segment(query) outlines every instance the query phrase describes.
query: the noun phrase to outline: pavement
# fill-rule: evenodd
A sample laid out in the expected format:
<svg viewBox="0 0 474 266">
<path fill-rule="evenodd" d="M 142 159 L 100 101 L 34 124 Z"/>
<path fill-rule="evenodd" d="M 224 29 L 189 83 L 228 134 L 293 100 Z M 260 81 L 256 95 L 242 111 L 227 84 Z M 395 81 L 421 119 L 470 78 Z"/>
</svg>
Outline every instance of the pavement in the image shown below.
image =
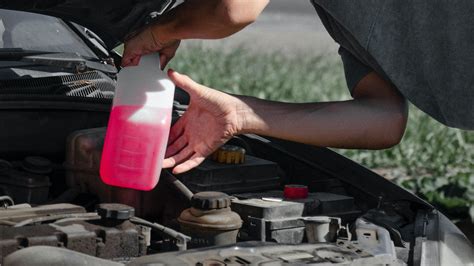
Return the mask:
<svg viewBox="0 0 474 266">
<path fill-rule="evenodd" d="M 271 0 L 269 4 L 264 11 L 255 22 L 239 32 L 227 38 L 219 40 L 194 40 L 185 42 L 184 46 L 192 44 L 198 44 L 211 49 L 233 49 L 237 47 L 243 47 L 252 51 L 260 53 L 273 52 L 280 52 L 288 55 L 313 53 L 317 55 L 328 54 L 337 54 L 338 45 L 332 39 L 326 31 L 309 0 Z"/>
</svg>

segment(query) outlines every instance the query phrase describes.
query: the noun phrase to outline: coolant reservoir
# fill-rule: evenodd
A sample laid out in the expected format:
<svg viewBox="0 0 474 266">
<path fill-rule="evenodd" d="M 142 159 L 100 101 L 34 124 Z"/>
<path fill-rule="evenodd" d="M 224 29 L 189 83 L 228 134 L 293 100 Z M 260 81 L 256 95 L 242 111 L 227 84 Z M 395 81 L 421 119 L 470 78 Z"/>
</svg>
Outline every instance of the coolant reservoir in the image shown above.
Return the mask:
<svg viewBox="0 0 474 266">
<path fill-rule="evenodd" d="M 156 52 L 142 57 L 138 66 L 123 68 L 119 74 L 113 105 L 109 120 L 100 167 L 100 174 L 103 181 L 110 185 L 141 190 L 152 190 L 158 182 L 161 170 L 167 143 L 171 121 L 171 112 L 174 93 L 174 85 L 164 72 L 160 71 L 159 56 Z"/>
</svg>

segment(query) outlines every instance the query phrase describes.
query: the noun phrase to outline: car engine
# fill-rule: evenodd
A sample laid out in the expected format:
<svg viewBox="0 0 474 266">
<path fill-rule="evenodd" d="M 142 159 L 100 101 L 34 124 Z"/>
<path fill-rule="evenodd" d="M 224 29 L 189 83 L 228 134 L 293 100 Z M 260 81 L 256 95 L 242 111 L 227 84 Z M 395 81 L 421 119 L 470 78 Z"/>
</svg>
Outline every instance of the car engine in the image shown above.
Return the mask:
<svg viewBox="0 0 474 266">
<path fill-rule="evenodd" d="M 182 264 L 204 265 L 259 264 L 263 265 L 351 263 L 355 265 L 376 264 L 399 265 L 412 264 L 417 251 L 413 248 L 421 231 L 426 230 L 426 219 L 433 211 L 431 207 L 409 193 L 359 165 L 327 149 L 248 135 L 233 138 L 196 169 L 176 176 L 164 169 L 157 187 L 150 191 L 138 191 L 104 185 L 99 176 L 99 168 L 110 103 L 107 93 L 93 93 L 99 98 L 79 101 L 73 97 L 52 100 L 47 97 L 26 98 L 16 90 L 15 94 L 1 95 L 0 101 L 8 100 L 9 105 L 1 104 L 1 124 L 9 130 L 0 134 L 0 250 L 0 264 L 21 265 L 33 261 L 46 264 L 65 257 L 69 263 L 85 263 L 101 265 Z M 172 118 L 176 121 L 186 109 L 186 97 L 178 93 Z M 81 86 L 95 89 L 93 78 L 86 83 L 76 82 L 73 75 L 67 80 L 77 93 L 81 94 Z M 42 84 L 39 77 L 34 84 L 22 81 L 24 87 Z"/>
<path fill-rule="evenodd" d="M 37 245 L 67 248 L 74 251 L 100 258 L 129 263 L 144 263 L 159 262 L 172 265 L 184 261 L 194 264 L 223 263 L 236 263 L 245 264 L 275 261 L 285 262 L 338 263 L 350 261 L 364 263 L 404 264 L 408 256 L 407 243 L 402 236 L 412 218 L 395 212 L 389 216 L 382 207 L 365 212 L 357 206 L 355 198 L 342 191 L 342 187 L 336 187 L 330 192 L 308 192 L 307 185 L 284 185 L 284 180 L 288 178 L 278 163 L 249 154 L 245 148 L 250 145 L 240 138 L 231 141 L 232 145 L 225 145 L 195 170 L 175 177 L 166 171 L 162 175 L 162 180 L 156 189 L 146 192 L 110 187 L 102 183 L 98 171 L 106 128 L 93 128 L 72 132 L 65 141 L 66 149 L 65 163 L 57 164 L 42 156 L 28 156 L 20 161 L 1 160 L 0 185 L 4 209 L 0 210 L 2 259 L 18 250 Z M 289 196 L 284 194 L 295 188 L 302 190 L 304 195 Z M 163 256 L 159 253 L 181 249 L 178 261 L 175 254 Z M 188 249 L 197 250 L 189 254 L 181 252 Z M 55 180 L 62 178 L 64 183 L 56 184 Z M 141 260 L 135 259 L 147 255 Z"/>
</svg>

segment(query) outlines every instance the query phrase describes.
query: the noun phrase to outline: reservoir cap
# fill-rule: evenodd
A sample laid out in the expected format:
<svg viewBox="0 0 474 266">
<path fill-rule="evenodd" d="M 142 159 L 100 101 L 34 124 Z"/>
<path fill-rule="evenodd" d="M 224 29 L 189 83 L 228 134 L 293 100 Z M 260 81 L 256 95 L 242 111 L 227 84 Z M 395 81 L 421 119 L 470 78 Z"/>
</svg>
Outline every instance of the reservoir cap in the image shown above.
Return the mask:
<svg viewBox="0 0 474 266">
<path fill-rule="evenodd" d="M 191 206 L 196 209 L 205 210 L 220 209 L 229 207 L 231 203 L 230 197 L 226 194 L 221 192 L 201 192 L 194 194 L 191 200 Z"/>
<path fill-rule="evenodd" d="M 227 164 L 243 164 L 245 161 L 245 153 L 246 153 L 245 149 L 238 146 L 230 145 L 223 145 L 223 146 L 213 153 L 211 157 L 213 161 L 220 163 Z"/>
</svg>

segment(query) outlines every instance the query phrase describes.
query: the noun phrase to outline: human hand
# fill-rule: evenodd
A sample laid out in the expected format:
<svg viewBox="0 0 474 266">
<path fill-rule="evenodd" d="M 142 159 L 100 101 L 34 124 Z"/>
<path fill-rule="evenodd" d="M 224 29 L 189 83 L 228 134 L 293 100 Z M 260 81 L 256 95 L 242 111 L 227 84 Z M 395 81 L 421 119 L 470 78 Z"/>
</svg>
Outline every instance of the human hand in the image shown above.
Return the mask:
<svg viewBox="0 0 474 266">
<path fill-rule="evenodd" d="M 168 74 L 171 80 L 179 87 L 186 91 L 190 96 L 190 103 L 188 109 L 184 114 L 172 127 L 170 133 L 167 150 L 163 164 L 163 168 L 173 168 L 173 173 L 177 174 L 185 172 L 199 165 L 209 155 L 235 135 L 239 133 L 242 127 L 242 118 L 239 111 L 244 107 L 243 102 L 236 97 L 204 86 L 195 82 L 185 75 L 180 74 L 172 70 L 168 70 Z"/>
<path fill-rule="evenodd" d="M 147 54 L 155 52 L 160 52 L 160 65 L 162 70 L 167 64 L 174 56 L 179 46 L 180 42 L 179 40 L 168 40 L 163 36 L 159 34 L 159 24 L 154 26 L 150 26 L 146 28 L 141 32 L 137 35 L 130 39 L 125 42 L 124 52 L 122 60 L 122 67 L 138 65 L 141 56 Z"/>
</svg>

